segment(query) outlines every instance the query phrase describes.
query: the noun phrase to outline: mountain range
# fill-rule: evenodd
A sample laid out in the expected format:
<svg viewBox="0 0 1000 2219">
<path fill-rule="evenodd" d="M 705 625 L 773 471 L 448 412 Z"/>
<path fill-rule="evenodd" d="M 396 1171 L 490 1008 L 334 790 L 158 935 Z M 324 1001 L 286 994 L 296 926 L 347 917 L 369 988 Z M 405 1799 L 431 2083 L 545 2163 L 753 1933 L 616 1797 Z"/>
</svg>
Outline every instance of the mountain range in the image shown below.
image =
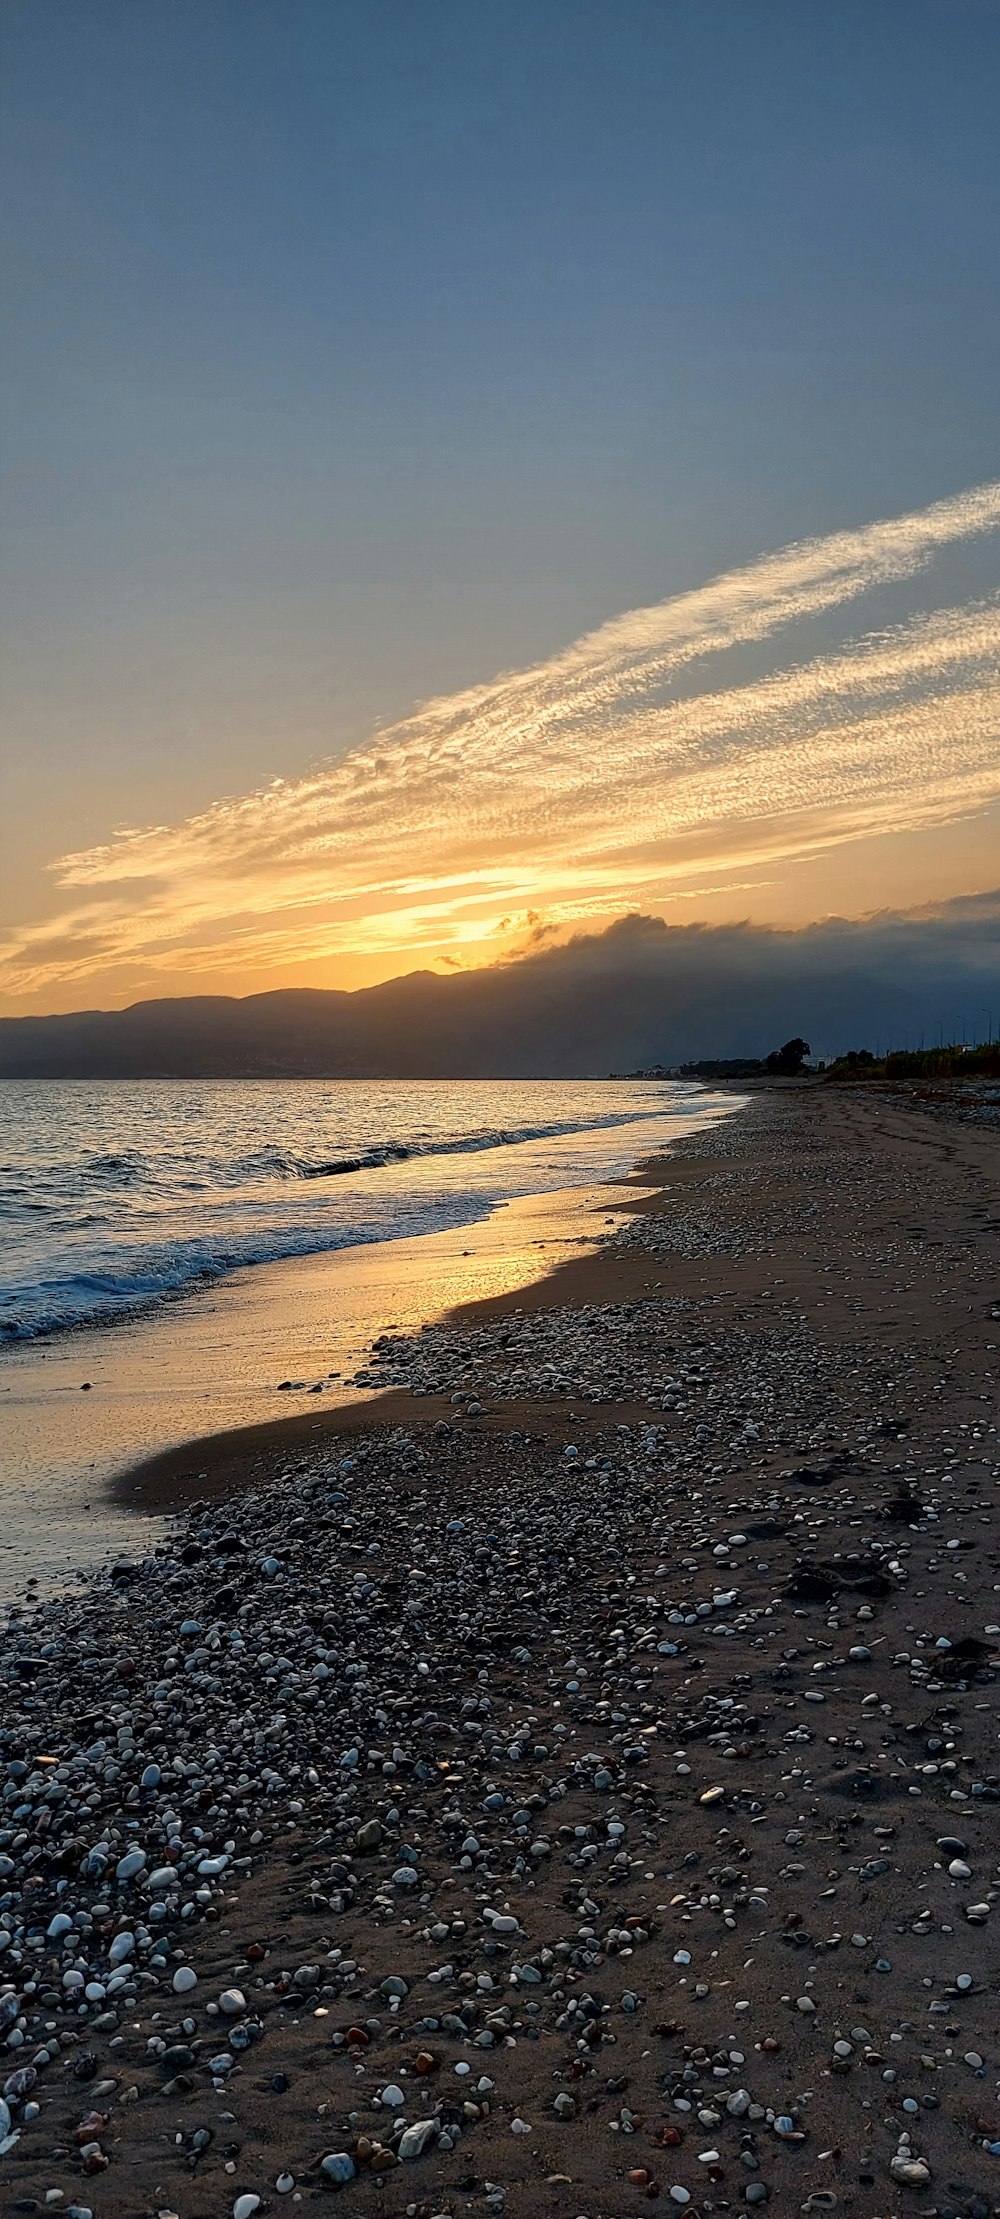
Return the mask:
<svg viewBox="0 0 1000 2219">
<path fill-rule="evenodd" d="M 584 1076 L 707 1057 L 760 1054 L 794 1033 L 808 1038 L 816 1055 L 876 1042 L 985 1036 L 992 1005 L 1000 1021 L 1000 893 L 950 903 L 933 913 L 896 913 L 854 923 L 837 920 L 794 932 L 745 925 L 675 927 L 655 917 L 628 916 L 607 929 L 494 966 L 446 974 L 420 971 L 356 992 L 295 988 L 235 997 L 212 995 L 144 1000 L 120 1010 L 0 1019 L 0 1076 L 10 1078 L 199 1078 Z"/>
</svg>

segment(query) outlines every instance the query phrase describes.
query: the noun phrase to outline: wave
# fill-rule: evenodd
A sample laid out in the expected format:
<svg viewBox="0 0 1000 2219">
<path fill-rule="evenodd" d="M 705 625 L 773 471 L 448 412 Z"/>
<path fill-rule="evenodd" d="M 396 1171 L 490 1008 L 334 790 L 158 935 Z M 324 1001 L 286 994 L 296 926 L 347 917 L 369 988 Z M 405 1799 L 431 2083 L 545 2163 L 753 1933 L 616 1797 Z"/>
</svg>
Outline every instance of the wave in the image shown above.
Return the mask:
<svg viewBox="0 0 1000 2219">
<path fill-rule="evenodd" d="M 700 1125 L 722 1106 L 701 1089 L 665 1082 L 503 1082 L 472 1082 L 460 1086 L 414 1083 L 266 1084 L 253 1089 L 171 1084 L 124 1095 L 102 1084 L 85 1093 L 57 1085 L 39 1096 L 25 1121 L 22 1098 L 0 1100 L 0 1342 L 12 1343 L 133 1315 L 240 1268 L 472 1224 L 513 1195 L 621 1174 L 680 1118 Z"/>
<path fill-rule="evenodd" d="M 353 1172 L 382 1168 L 416 1158 L 480 1153 L 495 1147 L 511 1146 L 542 1139 L 568 1137 L 575 1133 L 617 1127 L 649 1119 L 650 1108 L 641 1111 L 620 1113 L 583 1120 L 567 1120 L 508 1128 L 487 1128 L 448 1140 L 410 1140 L 373 1147 L 356 1156 L 319 1162 L 290 1159 L 287 1166 L 291 1173 L 305 1179 L 341 1176 Z"/>
<path fill-rule="evenodd" d="M 639 1110 L 604 1113 L 588 1117 L 480 1127 L 455 1136 L 423 1135 L 386 1140 L 331 1157 L 312 1158 L 273 1144 L 233 1156 L 200 1159 L 198 1176 L 191 1153 L 159 1150 L 153 1155 L 138 1149 L 81 1155 L 74 1164 L 41 1166 L 35 1174 L 36 1193 L 33 1202 L 25 1195 L 23 1166 L 0 1164 L 0 1213 L 9 1208 L 43 1210 L 96 1189 L 102 1196 L 121 1197 L 139 1191 L 206 1193 L 269 1178 L 293 1181 L 320 1180 L 387 1168 L 412 1160 L 470 1154 L 593 1130 L 621 1127 L 650 1117 L 651 1106 Z"/>
<path fill-rule="evenodd" d="M 0 1344 L 28 1341 L 48 1334 L 119 1321 L 211 1283 L 237 1269 L 367 1245 L 478 1221 L 489 1215 L 494 1200 L 467 1195 L 403 1209 L 390 1224 L 290 1228 L 285 1225 L 270 1238 L 258 1232 L 216 1246 L 194 1241 L 172 1251 L 145 1250 L 141 1258 L 122 1268 L 95 1268 L 7 1287 L 0 1301 Z"/>
</svg>

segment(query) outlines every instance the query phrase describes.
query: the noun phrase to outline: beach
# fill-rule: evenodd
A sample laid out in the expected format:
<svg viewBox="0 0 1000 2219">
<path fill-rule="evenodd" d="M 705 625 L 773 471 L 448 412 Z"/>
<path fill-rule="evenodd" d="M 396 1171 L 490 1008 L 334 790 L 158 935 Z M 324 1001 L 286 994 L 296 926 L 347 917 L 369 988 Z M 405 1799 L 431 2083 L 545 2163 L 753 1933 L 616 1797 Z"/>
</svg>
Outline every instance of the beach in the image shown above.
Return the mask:
<svg viewBox="0 0 1000 2219">
<path fill-rule="evenodd" d="M 751 2209 L 987 2219 L 1000 2208 L 997 1672 L 1000 1656 L 996 1369 L 1000 1327 L 1000 1156 L 990 1131 L 890 1092 L 809 1087 L 765 1090 L 606 1190 L 595 1186 L 527 1228 L 513 1207 L 472 1230 L 494 1246 L 471 1287 L 443 1269 L 422 1311 L 416 1265 L 385 1315 L 383 1279 L 349 1388 L 248 1424 L 218 1422 L 128 1464 L 99 1508 L 130 1541 L 107 1571 L 13 1613 L 2 1646 L 0 1965 L 0 2201 L 102 2219 L 241 2219 L 339 2195 L 357 2213 L 615 2219 L 640 2206 L 700 2215 Z"/>
<path fill-rule="evenodd" d="M 74 1581 L 132 1547 L 135 1532 L 107 1484 L 127 1479 L 137 1464 L 203 1437 L 269 1423 L 294 1409 L 308 1417 L 356 1399 L 355 1380 L 373 1339 L 386 1328 L 414 1329 L 460 1304 L 510 1290 L 600 1238 L 632 1165 L 736 1108 L 739 1099 L 678 1083 L 268 1082 L 0 1085 L 0 1607 Z"/>
<path fill-rule="evenodd" d="M 249 1268 L 119 1324 L 7 1347 L 0 1359 L 0 1436 L 3 1465 L 0 1607 L 23 1598 L 29 1580 L 42 1588 L 60 1585 L 132 1549 L 136 1542 L 135 1503 L 155 1517 L 160 1507 L 145 1488 L 136 1493 L 135 1468 L 153 1458 L 172 1457 L 188 1491 L 200 1485 L 202 1467 L 190 1444 L 236 1434 L 241 1469 L 252 1431 L 274 1425 L 282 1439 L 289 1421 L 274 1413 L 296 1411 L 304 1439 L 324 1430 L 323 1413 L 358 1401 L 354 1380 L 374 1337 L 388 1327 L 413 1329 L 459 1304 L 513 1289 L 554 1261 L 597 1242 L 606 1220 L 615 1223 L 618 1189 L 579 1187 L 514 1199 L 478 1223 Z M 162 1499 L 168 1511 L 177 1499 L 172 1485 Z"/>
</svg>

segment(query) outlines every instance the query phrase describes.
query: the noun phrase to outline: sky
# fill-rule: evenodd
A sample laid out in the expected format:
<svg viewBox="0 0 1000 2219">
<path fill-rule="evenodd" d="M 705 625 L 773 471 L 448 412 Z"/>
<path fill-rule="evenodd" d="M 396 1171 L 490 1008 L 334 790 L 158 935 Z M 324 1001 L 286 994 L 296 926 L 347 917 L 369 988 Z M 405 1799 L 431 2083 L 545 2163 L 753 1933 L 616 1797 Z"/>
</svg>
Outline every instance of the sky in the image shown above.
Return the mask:
<svg viewBox="0 0 1000 2219">
<path fill-rule="evenodd" d="M 1000 141 L 1000 0 L 572 0 L 87 0 L 7 0 L 2 75 L 2 717 L 0 1008 L 11 1014 L 124 1004 L 143 995 L 360 984 L 412 970 L 497 962 L 637 910 L 671 921 L 793 926 L 950 904 L 1000 884 Z"/>
</svg>

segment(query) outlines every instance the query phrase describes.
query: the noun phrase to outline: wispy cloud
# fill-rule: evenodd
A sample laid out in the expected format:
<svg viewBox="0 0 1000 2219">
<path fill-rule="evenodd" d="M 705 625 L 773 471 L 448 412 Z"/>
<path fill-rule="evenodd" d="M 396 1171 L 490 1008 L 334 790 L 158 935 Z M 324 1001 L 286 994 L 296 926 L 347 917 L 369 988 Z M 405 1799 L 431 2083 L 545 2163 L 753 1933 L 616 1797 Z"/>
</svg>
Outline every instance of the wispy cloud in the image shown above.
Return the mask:
<svg viewBox="0 0 1000 2219">
<path fill-rule="evenodd" d="M 988 485 L 906 517 L 791 547 L 670 601 L 616 618 L 542 665 L 431 703 L 324 770 L 218 804 L 181 824 L 118 831 L 105 846 L 62 858 L 52 869 L 63 900 L 49 921 L 11 932 L 0 952 L 0 977 L 7 991 L 36 994 L 141 965 L 147 974 L 262 969 L 341 950 L 502 949 L 500 919 L 535 908 L 564 923 L 678 895 L 723 867 L 733 878 L 845 841 L 936 823 L 981 809 L 1000 796 L 1000 599 L 977 601 L 860 636 L 837 652 L 809 656 L 808 626 L 818 615 L 928 567 L 947 546 L 1000 529 L 1000 485 Z M 765 678 L 706 689 L 708 659 L 766 639 L 776 664 Z"/>
</svg>

